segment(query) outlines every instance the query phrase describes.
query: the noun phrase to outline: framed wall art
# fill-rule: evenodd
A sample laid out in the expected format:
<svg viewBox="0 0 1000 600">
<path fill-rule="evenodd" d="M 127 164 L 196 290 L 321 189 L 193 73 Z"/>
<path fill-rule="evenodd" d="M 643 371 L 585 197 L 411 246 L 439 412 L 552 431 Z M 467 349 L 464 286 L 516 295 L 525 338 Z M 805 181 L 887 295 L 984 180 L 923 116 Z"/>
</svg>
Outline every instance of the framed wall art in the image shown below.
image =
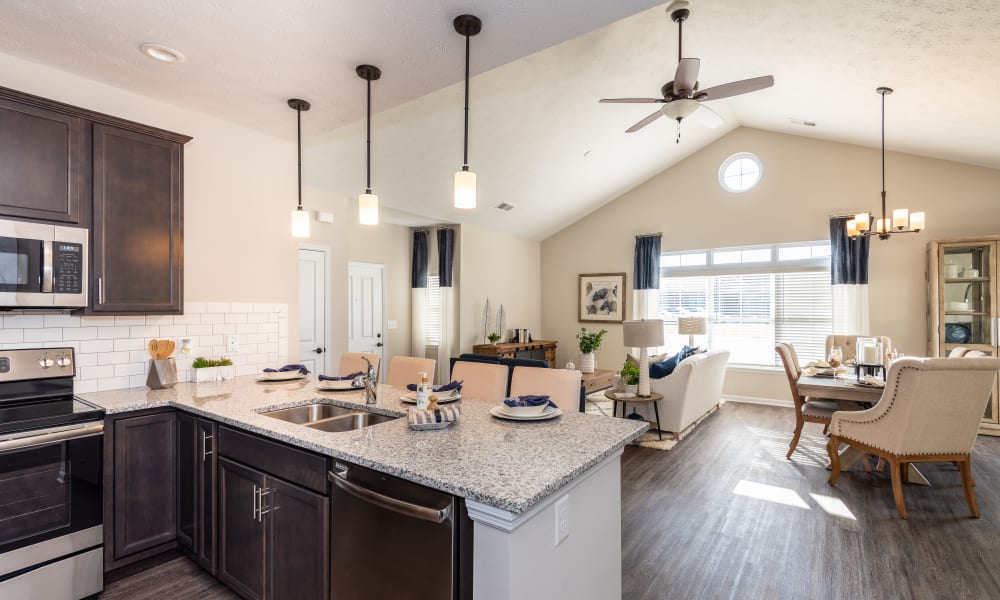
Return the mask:
<svg viewBox="0 0 1000 600">
<path fill-rule="evenodd" d="M 598 274 L 579 274 L 578 321 L 583 322 L 622 323 L 625 315 L 626 273 L 600 273 Z"/>
</svg>

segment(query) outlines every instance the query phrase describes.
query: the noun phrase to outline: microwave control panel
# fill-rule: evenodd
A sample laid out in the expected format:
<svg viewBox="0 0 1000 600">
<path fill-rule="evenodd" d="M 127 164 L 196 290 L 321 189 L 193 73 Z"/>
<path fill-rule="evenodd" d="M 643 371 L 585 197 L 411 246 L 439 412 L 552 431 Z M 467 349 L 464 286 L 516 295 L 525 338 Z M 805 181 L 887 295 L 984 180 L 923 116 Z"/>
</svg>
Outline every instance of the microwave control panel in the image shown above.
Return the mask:
<svg viewBox="0 0 1000 600">
<path fill-rule="evenodd" d="M 62 242 L 56 241 L 53 245 L 53 280 L 52 291 L 56 293 L 77 294 L 82 293 L 83 261 L 83 245 L 79 243 Z"/>
</svg>

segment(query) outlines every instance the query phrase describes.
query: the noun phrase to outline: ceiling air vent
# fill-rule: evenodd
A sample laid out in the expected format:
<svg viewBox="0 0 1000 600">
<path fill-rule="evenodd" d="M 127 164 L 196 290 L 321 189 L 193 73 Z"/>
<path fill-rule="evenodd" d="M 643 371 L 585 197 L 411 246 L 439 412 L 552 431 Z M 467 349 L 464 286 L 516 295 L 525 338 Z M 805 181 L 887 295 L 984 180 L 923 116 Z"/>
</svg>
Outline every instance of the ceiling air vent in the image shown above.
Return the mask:
<svg viewBox="0 0 1000 600">
<path fill-rule="evenodd" d="M 503 211 L 508 212 L 514 208 L 514 206 L 505 202 L 502 202 L 496 206 L 496 208 Z"/>
</svg>

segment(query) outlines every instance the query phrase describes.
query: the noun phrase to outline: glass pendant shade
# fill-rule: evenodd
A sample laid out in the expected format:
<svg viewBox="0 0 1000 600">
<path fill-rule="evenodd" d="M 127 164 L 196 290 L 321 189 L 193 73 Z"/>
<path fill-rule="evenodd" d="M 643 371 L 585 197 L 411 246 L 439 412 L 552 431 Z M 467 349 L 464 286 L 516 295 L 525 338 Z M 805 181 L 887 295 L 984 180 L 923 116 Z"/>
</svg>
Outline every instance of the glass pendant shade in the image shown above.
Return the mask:
<svg viewBox="0 0 1000 600">
<path fill-rule="evenodd" d="M 309 211 L 304 210 L 301 206 L 291 212 L 291 228 L 292 236 L 298 238 L 308 238 L 310 235 L 310 216 Z"/>
<path fill-rule="evenodd" d="M 692 114 L 698 109 L 700 105 L 698 101 L 690 99 L 680 99 L 664 104 L 661 109 L 664 114 L 674 120 L 682 119 L 686 118 Z"/>
<path fill-rule="evenodd" d="M 455 208 L 464 209 L 476 209 L 477 201 L 476 173 L 472 171 L 463 169 L 455 173 L 454 180 L 454 204 Z"/>
<path fill-rule="evenodd" d="M 910 215 L 909 223 L 911 228 L 915 231 L 919 231 L 925 228 L 925 212 L 915 212 Z"/>
<path fill-rule="evenodd" d="M 359 223 L 363 225 L 379 225 L 379 204 L 377 195 L 366 192 L 359 195 Z"/>
<path fill-rule="evenodd" d="M 860 213 L 855 216 L 855 223 L 857 231 L 861 232 L 868 231 L 870 226 L 870 217 L 868 213 Z"/>
</svg>

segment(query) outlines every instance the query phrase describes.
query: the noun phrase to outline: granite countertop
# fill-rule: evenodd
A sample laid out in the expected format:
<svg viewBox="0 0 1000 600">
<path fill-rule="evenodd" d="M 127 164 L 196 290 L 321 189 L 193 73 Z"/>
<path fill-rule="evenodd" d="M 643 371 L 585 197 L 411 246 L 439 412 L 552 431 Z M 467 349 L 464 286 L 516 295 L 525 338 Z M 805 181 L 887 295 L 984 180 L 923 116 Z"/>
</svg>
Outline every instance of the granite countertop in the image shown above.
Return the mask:
<svg viewBox="0 0 1000 600">
<path fill-rule="evenodd" d="M 109 414 L 170 406 L 303 448 L 367 467 L 517 514 L 523 513 L 630 442 L 649 427 L 645 422 L 567 411 L 560 417 L 548 421 L 516 422 L 495 419 L 488 412 L 495 404 L 464 398 L 457 403 L 462 413 L 458 423 L 441 431 L 411 431 L 404 416 L 409 405 L 398 400 L 405 390 L 380 384 L 377 405 L 365 405 L 362 391 L 326 392 L 317 389 L 311 377 L 291 382 L 257 383 L 252 375 L 224 382 L 180 383 L 167 390 L 136 388 L 81 394 L 81 398 L 103 408 Z M 329 433 L 262 415 L 262 411 L 310 403 L 316 401 L 349 407 L 402 418 L 354 431 Z"/>
</svg>

